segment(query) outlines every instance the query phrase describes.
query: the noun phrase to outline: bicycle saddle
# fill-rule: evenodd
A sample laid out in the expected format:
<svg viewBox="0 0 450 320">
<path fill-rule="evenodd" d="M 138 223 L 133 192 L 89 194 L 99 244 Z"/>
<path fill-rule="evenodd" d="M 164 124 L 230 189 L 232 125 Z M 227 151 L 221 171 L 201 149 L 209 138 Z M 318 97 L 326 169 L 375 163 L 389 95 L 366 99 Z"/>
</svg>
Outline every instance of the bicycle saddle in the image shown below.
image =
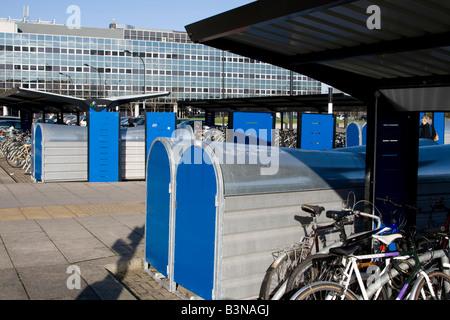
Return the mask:
<svg viewBox="0 0 450 320">
<path fill-rule="evenodd" d="M 360 248 L 361 248 L 362 244 L 361 243 L 357 243 L 355 244 L 344 246 L 334 248 L 330 248 L 329 252 L 332 254 L 339 255 L 343 255 L 348 256 L 352 254 Z"/>
<path fill-rule="evenodd" d="M 388 245 L 397 239 L 402 238 L 402 235 L 398 233 L 393 233 L 395 234 L 381 235 L 373 235 L 372 237 L 377 240 L 385 244 L 386 245 Z"/>
<path fill-rule="evenodd" d="M 317 205 L 313 205 L 303 204 L 301 207 L 303 211 L 310 213 L 312 216 L 319 215 L 325 210 L 325 208 Z"/>
</svg>

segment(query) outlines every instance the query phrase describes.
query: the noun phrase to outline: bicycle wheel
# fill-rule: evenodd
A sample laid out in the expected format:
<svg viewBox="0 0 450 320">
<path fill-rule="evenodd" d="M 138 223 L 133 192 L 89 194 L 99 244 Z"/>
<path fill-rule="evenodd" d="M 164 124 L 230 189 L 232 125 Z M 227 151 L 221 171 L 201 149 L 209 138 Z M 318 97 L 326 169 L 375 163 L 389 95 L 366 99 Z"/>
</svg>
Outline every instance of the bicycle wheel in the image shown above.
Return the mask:
<svg viewBox="0 0 450 320">
<path fill-rule="evenodd" d="M 300 248 L 286 252 L 275 260 L 270 266 L 267 270 L 265 276 L 261 285 L 259 298 L 262 300 L 270 300 L 283 284 L 287 280 L 294 269 L 297 265 L 302 253 L 302 249 Z"/>
<path fill-rule="evenodd" d="M 351 291 L 345 289 L 345 287 L 337 283 L 322 281 L 318 281 L 320 282 L 315 282 L 308 285 L 299 290 L 292 296 L 291 300 L 359 300 Z"/>
<path fill-rule="evenodd" d="M 8 155 L 6 158 L 7 163 L 12 167 L 14 168 L 18 168 L 22 166 L 23 164 L 23 160 L 22 153 L 18 150 L 12 155 Z"/>
<path fill-rule="evenodd" d="M 343 267 L 340 261 L 342 260 L 331 254 L 317 254 L 309 257 L 297 265 L 297 266 L 291 274 L 288 280 L 286 288 L 286 293 L 291 294 L 303 287 L 313 282 L 322 281 L 336 280 L 336 274 L 342 274 Z"/>
<path fill-rule="evenodd" d="M 428 274 L 430 284 L 424 276 L 419 281 L 416 291 L 413 298 L 415 300 L 450 300 L 450 277 L 444 273 L 440 271 L 434 271 Z"/>
</svg>

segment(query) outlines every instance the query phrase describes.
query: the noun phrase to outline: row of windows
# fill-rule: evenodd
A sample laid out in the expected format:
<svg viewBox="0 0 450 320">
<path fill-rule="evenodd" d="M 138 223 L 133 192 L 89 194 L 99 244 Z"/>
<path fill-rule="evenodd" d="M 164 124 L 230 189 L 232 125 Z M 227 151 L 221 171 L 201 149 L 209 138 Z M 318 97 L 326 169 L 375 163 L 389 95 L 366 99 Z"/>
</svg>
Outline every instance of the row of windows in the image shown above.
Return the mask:
<svg viewBox="0 0 450 320">
<path fill-rule="evenodd" d="M 88 97 L 93 91 L 96 96 L 113 96 L 120 95 L 121 92 L 128 92 L 143 93 L 143 87 L 137 86 L 130 86 L 108 85 L 103 86 L 93 85 L 78 85 L 34 83 L 21 83 L 21 86 L 25 88 L 46 90 L 47 91 L 60 94 L 69 94 L 75 96 L 80 96 L 80 93 L 85 93 L 84 97 Z M 219 87 L 212 88 L 200 87 L 184 88 L 186 87 L 173 87 L 162 86 L 158 87 L 147 87 L 147 92 L 152 91 L 159 92 L 170 91 L 172 94 L 172 98 L 186 98 L 184 93 L 215 94 L 209 97 L 219 98 L 223 90 L 226 95 L 250 94 L 265 95 L 289 95 L 291 91 L 280 89 L 266 89 L 244 88 L 227 88 L 223 89 Z M 12 89 L 19 83 L 13 82 L 0 82 L 0 89 Z M 318 88 L 312 87 L 310 88 L 304 88 L 301 90 L 295 90 L 294 94 L 314 93 Z"/>
<path fill-rule="evenodd" d="M 71 54 L 97 56 L 127 57 L 158 58 L 164 59 L 187 60 L 222 62 L 247 63 L 258 63 L 257 60 L 247 58 L 227 57 L 218 56 L 198 55 L 190 54 L 168 53 L 142 52 L 129 53 L 124 51 L 119 51 L 87 49 L 73 49 L 49 47 L 34 47 L 22 46 L 0 45 L 0 52 L 4 51 L 9 52 L 23 52 L 55 54 Z"/>
<path fill-rule="evenodd" d="M 71 95 L 87 97 L 86 94 L 108 96 L 142 93 L 144 85 L 144 68 L 139 57 L 145 61 L 147 91 L 169 91 L 173 93 L 169 99 L 218 98 L 225 94 L 235 97 L 246 95 L 280 95 L 289 94 L 291 74 L 287 70 L 251 59 L 190 42 L 186 33 L 133 30 L 124 30 L 125 40 L 113 39 L 48 35 L 0 33 L 0 89 L 8 89 L 18 85 L 57 93 L 66 92 Z M 320 83 L 294 72 L 292 80 L 294 81 L 293 94 L 312 93 L 320 93 Z"/>
<path fill-rule="evenodd" d="M 262 80 L 269 80 L 288 81 L 291 76 L 285 75 L 242 73 L 205 71 L 194 71 L 172 70 L 157 69 L 149 70 L 147 69 L 145 73 L 148 75 L 165 75 L 169 76 L 192 77 L 227 78 L 253 79 Z M 62 72 L 93 73 L 89 67 L 79 67 L 43 65 L 24 65 L 0 64 L 0 70 L 31 71 Z M 107 74 L 131 74 L 144 75 L 144 69 L 116 68 L 105 67 L 107 68 L 98 67 L 94 73 Z M 302 77 L 294 77 L 293 80 L 298 80 Z"/>
<path fill-rule="evenodd" d="M 124 39 L 140 40 L 149 41 L 167 42 L 190 43 L 191 41 L 186 33 L 176 32 L 153 31 L 141 30 L 136 30 L 124 29 Z"/>
</svg>

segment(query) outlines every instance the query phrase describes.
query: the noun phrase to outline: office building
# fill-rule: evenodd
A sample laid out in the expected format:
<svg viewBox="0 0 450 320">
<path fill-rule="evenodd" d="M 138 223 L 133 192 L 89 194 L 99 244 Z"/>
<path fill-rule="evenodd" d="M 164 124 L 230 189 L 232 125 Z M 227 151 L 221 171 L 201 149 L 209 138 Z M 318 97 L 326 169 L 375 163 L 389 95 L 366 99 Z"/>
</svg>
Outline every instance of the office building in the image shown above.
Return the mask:
<svg viewBox="0 0 450 320">
<path fill-rule="evenodd" d="M 16 21 L 4 18 L 0 23 L 0 92 L 19 86 L 32 89 L 85 98 L 120 96 L 153 92 L 171 91 L 170 95 L 145 104 L 147 109 L 168 111 L 179 100 L 230 98 L 262 96 L 316 94 L 321 92 L 321 83 L 302 75 L 258 61 L 191 42 L 186 32 L 151 29 L 140 29 L 130 26 L 113 23 L 107 28 L 71 28 L 51 22 L 33 21 Z"/>
</svg>

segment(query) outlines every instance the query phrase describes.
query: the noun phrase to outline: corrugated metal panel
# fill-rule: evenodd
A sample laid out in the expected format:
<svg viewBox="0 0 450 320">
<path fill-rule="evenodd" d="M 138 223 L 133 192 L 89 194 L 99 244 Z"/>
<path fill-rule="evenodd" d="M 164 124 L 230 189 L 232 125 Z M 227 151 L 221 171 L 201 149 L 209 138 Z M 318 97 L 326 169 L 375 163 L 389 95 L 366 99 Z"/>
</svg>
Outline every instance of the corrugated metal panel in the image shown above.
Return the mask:
<svg viewBox="0 0 450 320">
<path fill-rule="evenodd" d="M 120 171 L 122 179 L 145 179 L 145 141 L 126 141 L 122 140 L 120 149 L 121 155 L 121 164 Z"/>
<path fill-rule="evenodd" d="M 51 124 L 38 124 L 42 133 L 42 175 L 41 177 L 43 182 L 67 181 L 87 181 L 87 176 L 88 153 L 87 148 L 87 127 L 64 126 Z"/>
<path fill-rule="evenodd" d="M 221 294 L 220 299 L 256 299 L 266 270 L 273 261 L 272 253 L 288 247 L 299 240 L 307 228 L 294 219 L 295 216 L 310 217 L 302 211 L 300 205 L 306 203 L 314 203 L 323 205 L 330 210 L 334 209 L 339 210 L 342 206 L 342 200 L 346 199 L 349 189 L 341 189 L 339 190 L 328 190 L 261 195 L 235 196 L 226 197 L 225 210 L 223 217 L 223 230 L 221 272 Z M 319 223 L 329 223 L 330 221 L 324 215 L 319 218 Z M 362 196 L 363 187 L 358 190 L 352 189 L 358 194 L 359 200 Z"/>
</svg>

